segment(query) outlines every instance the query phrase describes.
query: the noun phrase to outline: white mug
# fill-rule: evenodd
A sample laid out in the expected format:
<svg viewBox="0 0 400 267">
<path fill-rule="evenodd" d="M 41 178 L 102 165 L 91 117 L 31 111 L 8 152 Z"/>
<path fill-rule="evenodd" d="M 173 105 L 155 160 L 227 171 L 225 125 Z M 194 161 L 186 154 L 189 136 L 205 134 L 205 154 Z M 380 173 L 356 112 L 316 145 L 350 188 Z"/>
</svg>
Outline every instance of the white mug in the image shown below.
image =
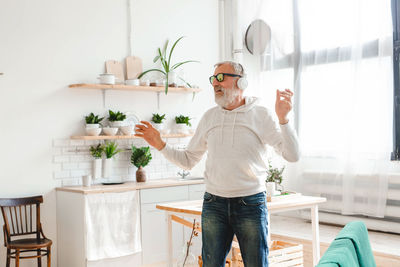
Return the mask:
<svg viewBox="0 0 400 267">
<path fill-rule="evenodd" d="M 140 80 L 138 79 L 128 79 L 130 80 L 126 80 L 125 83 L 127 85 L 139 86 L 140 84 Z"/>
<path fill-rule="evenodd" d="M 82 177 L 82 184 L 84 187 L 88 187 L 91 186 L 91 175 L 85 175 L 83 176 Z"/>
<path fill-rule="evenodd" d="M 99 79 L 101 84 L 115 84 L 115 75 L 113 74 L 99 74 L 101 75 L 97 78 Z"/>
</svg>

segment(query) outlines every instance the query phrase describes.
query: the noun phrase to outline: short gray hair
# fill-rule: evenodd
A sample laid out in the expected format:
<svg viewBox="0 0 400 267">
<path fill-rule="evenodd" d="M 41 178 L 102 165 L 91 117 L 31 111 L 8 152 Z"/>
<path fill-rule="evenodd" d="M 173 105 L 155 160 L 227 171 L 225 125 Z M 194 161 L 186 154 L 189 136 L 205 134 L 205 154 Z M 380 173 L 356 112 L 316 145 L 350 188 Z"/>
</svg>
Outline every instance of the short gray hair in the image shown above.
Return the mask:
<svg viewBox="0 0 400 267">
<path fill-rule="evenodd" d="M 215 63 L 214 68 L 220 67 L 219 66 L 227 64 L 233 67 L 235 74 L 241 75 L 245 75 L 245 72 L 243 66 L 239 63 L 231 61 L 222 61 L 224 62 Z"/>
</svg>

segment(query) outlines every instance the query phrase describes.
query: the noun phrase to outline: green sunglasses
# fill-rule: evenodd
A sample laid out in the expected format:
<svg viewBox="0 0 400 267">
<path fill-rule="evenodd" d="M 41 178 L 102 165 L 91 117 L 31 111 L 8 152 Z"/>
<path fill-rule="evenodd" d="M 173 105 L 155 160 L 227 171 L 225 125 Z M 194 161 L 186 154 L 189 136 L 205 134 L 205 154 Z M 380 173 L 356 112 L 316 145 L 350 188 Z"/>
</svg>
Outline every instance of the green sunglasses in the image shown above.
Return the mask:
<svg viewBox="0 0 400 267">
<path fill-rule="evenodd" d="M 224 77 L 225 75 L 231 77 L 242 77 L 242 76 L 237 74 L 223 73 L 219 73 L 217 74 L 209 77 L 210 84 L 211 83 L 212 85 L 214 81 L 216 78 L 218 82 L 222 82 L 224 79 Z"/>
</svg>

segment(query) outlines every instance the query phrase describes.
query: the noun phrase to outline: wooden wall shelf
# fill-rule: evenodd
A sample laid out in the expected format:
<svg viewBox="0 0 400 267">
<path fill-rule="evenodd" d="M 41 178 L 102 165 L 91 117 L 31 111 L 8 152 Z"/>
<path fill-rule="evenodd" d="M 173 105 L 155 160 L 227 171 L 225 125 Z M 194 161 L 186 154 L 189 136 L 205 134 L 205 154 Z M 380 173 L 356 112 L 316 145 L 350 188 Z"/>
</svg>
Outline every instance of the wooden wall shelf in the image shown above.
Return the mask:
<svg viewBox="0 0 400 267">
<path fill-rule="evenodd" d="M 165 87 L 161 86 L 138 86 L 119 84 L 112 85 L 106 84 L 94 84 L 83 83 L 79 84 L 73 84 L 69 85 L 69 88 L 83 88 L 87 89 L 108 90 L 115 90 L 136 91 L 160 92 L 165 92 Z M 172 87 L 168 87 L 168 92 L 183 93 L 188 93 L 199 92 L 202 90 L 199 88 L 190 88 Z"/>
<path fill-rule="evenodd" d="M 78 140 L 112 140 L 131 139 L 138 139 L 141 137 L 137 137 L 133 135 L 129 136 L 121 135 L 123 136 L 118 135 L 114 136 L 110 136 L 101 135 L 97 136 L 71 136 L 71 139 Z M 166 135 L 161 135 L 161 137 L 166 138 L 181 138 L 193 136 L 193 134 L 164 134 Z"/>
</svg>

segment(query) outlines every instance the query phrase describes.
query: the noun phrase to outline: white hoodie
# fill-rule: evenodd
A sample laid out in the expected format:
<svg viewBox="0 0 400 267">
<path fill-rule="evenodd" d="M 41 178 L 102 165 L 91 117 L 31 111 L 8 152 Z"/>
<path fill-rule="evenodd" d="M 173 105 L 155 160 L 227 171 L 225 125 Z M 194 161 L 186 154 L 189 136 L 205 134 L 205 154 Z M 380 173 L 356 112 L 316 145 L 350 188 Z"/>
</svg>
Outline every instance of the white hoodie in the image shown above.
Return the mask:
<svg viewBox="0 0 400 267">
<path fill-rule="evenodd" d="M 299 149 L 296 134 L 289 124 L 280 125 L 280 129 L 272 118 L 268 109 L 257 105 L 258 99 L 254 97 L 245 97 L 245 104 L 231 111 L 222 108 L 218 106 L 210 109 L 205 113 L 200 121 L 193 137 L 190 141 L 186 150 L 176 150 L 167 144 L 161 151 L 166 158 L 180 167 L 186 169 L 190 169 L 200 161 L 204 153 L 208 150 L 205 172 L 204 174 L 206 187 L 206 191 L 212 194 L 224 197 L 236 197 L 252 195 L 266 190 L 265 185 L 267 166 L 265 160 L 267 145 L 271 146 L 288 161 L 293 162 L 299 160 Z"/>
</svg>

